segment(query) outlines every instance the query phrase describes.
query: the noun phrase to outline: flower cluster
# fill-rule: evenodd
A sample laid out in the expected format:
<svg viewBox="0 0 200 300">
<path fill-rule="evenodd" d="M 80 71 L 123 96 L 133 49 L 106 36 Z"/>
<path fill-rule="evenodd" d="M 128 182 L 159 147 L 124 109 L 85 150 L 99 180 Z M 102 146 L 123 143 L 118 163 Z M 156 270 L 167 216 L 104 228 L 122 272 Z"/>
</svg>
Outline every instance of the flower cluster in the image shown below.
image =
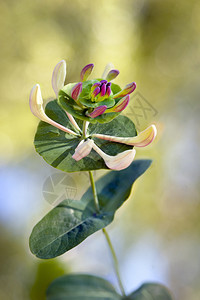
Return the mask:
<svg viewBox="0 0 200 300">
<path fill-rule="evenodd" d="M 100 122 L 98 123 L 105 123 L 110 121 L 119 115 L 119 113 L 125 109 L 129 102 L 130 98 L 130 94 L 135 90 L 136 86 L 135 81 L 127 85 L 122 89 L 116 84 L 112 82 L 119 74 L 119 70 L 113 69 L 103 74 L 101 78 L 90 80 L 88 78 L 94 68 L 94 64 L 87 64 L 82 70 L 80 76 L 81 81 L 77 83 L 70 83 L 64 86 L 60 91 L 58 97 L 59 104 L 67 111 L 75 117 L 84 120 L 89 121 L 92 123 Z M 62 68 L 62 63 L 59 67 Z"/>
<path fill-rule="evenodd" d="M 93 68 L 93 64 L 86 65 L 81 72 L 81 82 L 64 86 L 66 74 L 66 62 L 63 60 L 58 63 L 54 69 L 52 79 L 52 86 L 56 95 L 58 102 L 65 111 L 70 121 L 74 128 L 74 130 L 69 129 L 49 118 L 46 114 L 43 105 L 43 101 L 39 84 L 37 84 L 32 88 L 29 100 L 32 113 L 41 120 L 48 123 L 57 128 L 71 135 L 80 139 L 80 141 L 72 157 L 74 160 L 78 161 L 89 155 L 92 149 L 98 153 L 104 160 L 107 167 L 114 170 L 121 170 L 127 168 L 132 162 L 137 151 L 133 148 L 125 151 L 113 156 L 108 155 L 101 150 L 94 142 L 94 138 L 110 141 L 111 142 L 120 143 L 135 147 L 144 147 L 148 145 L 154 140 L 157 133 L 155 125 L 151 125 L 145 130 L 141 132 L 136 136 L 132 137 L 119 137 L 102 134 L 98 134 L 88 135 L 88 125 L 97 121 L 101 123 L 108 122 L 117 116 L 128 104 L 130 98 L 129 94 L 133 92 L 136 86 L 134 82 L 129 84 L 122 90 L 116 85 L 110 82 L 120 73 L 114 69 L 110 70 L 106 67 L 107 72 L 104 72 L 105 79 L 101 78 L 96 80 L 87 80 Z M 74 117 L 83 120 L 83 129 L 79 127 Z"/>
</svg>

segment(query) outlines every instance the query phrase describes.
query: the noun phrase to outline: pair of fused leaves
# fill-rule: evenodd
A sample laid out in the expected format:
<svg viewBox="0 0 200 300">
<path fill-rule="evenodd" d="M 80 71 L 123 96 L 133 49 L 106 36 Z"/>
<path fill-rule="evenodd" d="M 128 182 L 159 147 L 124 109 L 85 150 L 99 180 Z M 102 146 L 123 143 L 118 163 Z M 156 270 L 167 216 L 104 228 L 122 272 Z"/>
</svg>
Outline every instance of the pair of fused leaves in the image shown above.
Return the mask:
<svg viewBox="0 0 200 300">
<path fill-rule="evenodd" d="M 48 213 L 34 228 L 30 237 L 30 248 L 33 254 L 40 258 L 46 259 L 55 257 L 62 254 L 76 246 L 93 233 L 105 227 L 112 222 L 116 211 L 130 195 L 132 185 L 136 179 L 140 176 L 147 170 L 151 163 L 151 160 L 135 160 L 127 169 L 120 171 L 112 171 L 107 174 L 98 180 L 96 184 L 100 210 L 97 214 L 94 204 L 92 189 L 90 187 L 78 202 L 77 200 L 66 199 Z"/>
<path fill-rule="evenodd" d="M 108 169 L 103 160 L 93 149 L 90 154 L 79 161 L 74 160 L 72 157 L 76 148 L 81 140 L 81 136 L 73 136 L 62 131 L 47 123 L 40 121 L 35 137 L 35 141 L 34 141 L 36 150 L 44 159 L 47 163 L 56 168 L 65 172 L 71 172 L 104 169 Z M 113 136 L 130 137 L 136 136 L 137 134 L 134 123 L 129 118 L 120 115 L 109 123 L 102 124 L 98 123 L 89 125 L 88 131 L 88 135 L 97 134 L 105 134 Z M 56 100 L 48 103 L 45 110 L 49 118 L 62 125 L 78 133 L 77 129 L 71 123 L 66 113 L 58 104 Z M 134 147 L 123 144 L 104 140 L 96 138 L 94 138 L 95 144 L 108 155 L 116 155 L 121 152 L 132 149 Z M 81 128 L 83 123 L 81 120 L 75 119 Z"/>
<path fill-rule="evenodd" d="M 168 290 L 163 286 L 159 284 L 152 283 L 148 283 L 144 284 L 137 290 L 129 295 L 125 297 L 119 295 L 111 284 L 107 281 L 99 277 L 88 275 L 80 274 L 82 275 L 67 275 L 59 278 L 54 281 L 49 287 L 47 291 L 47 300 L 90 300 L 88 299 L 95 300 L 173 300 Z"/>
</svg>

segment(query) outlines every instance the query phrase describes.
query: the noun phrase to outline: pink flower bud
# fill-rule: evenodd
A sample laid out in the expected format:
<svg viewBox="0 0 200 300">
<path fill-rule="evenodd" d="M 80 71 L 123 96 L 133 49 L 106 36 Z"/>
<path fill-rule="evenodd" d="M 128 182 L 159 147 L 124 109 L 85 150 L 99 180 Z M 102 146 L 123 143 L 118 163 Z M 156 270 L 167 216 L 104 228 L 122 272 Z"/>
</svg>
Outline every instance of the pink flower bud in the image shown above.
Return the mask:
<svg viewBox="0 0 200 300">
<path fill-rule="evenodd" d="M 101 106 L 100 106 L 94 109 L 93 112 L 92 112 L 89 114 L 87 115 L 90 116 L 92 118 L 94 118 L 104 113 L 107 108 L 107 106 L 105 105 Z"/>
<path fill-rule="evenodd" d="M 82 83 L 80 82 L 78 83 L 72 88 L 71 93 L 71 97 L 76 101 L 79 97 L 82 91 Z"/>
<path fill-rule="evenodd" d="M 106 80 L 110 81 L 114 79 L 118 76 L 120 72 L 117 70 L 111 70 L 108 74 L 106 78 Z"/>
<path fill-rule="evenodd" d="M 123 97 L 127 95 L 127 94 L 131 94 L 136 88 L 136 83 L 134 82 L 131 83 L 125 86 L 125 88 L 113 96 L 114 99 L 121 97 Z"/>
<path fill-rule="evenodd" d="M 112 87 L 108 86 L 106 91 L 106 95 L 109 97 L 111 93 L 111 88 Z"/>
<path fill-rule="evenodd" d="M 86 81 L 89 76 L 91 73 L 94 67 L 94 64 L 89 64 L 85 66 L 82 70 L 80 75 L 81 81 Z"/>
<path fill-rule="evenodd" d="M 101 97 L 105 96 L 106 92 L 106 83 L 103 83 L 102 87 L 101 85 Z"/>
<path fill-rule="evenodd" d="M 121 112 L 122 111 L 126 108 L 129 102 L 130 98 L 130 96 L 128 95 L 124 97 L 123 97 L 116 105 L 106 110 L 105 113 Z"/>
<path fill-rule="evenodd" d="M 91 92 L 92 97 L 96 97 L 100 92 L 100 87 L 97 86 L 92 93 Z"/>
</svg>

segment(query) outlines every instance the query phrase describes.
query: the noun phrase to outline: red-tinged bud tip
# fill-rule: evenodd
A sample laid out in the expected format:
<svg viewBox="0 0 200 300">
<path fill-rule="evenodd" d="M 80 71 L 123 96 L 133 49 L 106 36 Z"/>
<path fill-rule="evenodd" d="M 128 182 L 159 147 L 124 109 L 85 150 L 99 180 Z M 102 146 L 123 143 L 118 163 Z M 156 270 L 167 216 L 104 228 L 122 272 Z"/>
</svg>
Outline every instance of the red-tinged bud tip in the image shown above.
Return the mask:
<svg viewBox="0 0 200 300">
<path fill-rule="evenodd" d="M 94 64 L 89 64 L 85 66 L 82 70 L 80 75 L 81 81 L 86 81 L 89 76 L 91 73 L 94 67 Z"/>
<path fill-rule="evenodd" d="M 115 94 L 113 98 L 115 99 L 121 97 L 123 97 L 127 95 L 132 93 L 136 88 L 136 83 L 134 82 L 131 83 L 126 85 L 125 88 L 116 94 Z"/>
<path fill-rule="evenodd" d="M 111 88 L 112 87 L 108 86 L 106 91 L 106 95 L 109 97 L 111 93 Z"/>
<path fill-rule="evenodd" d="M 118 76 L 120 72 L 117 70 L 111 70 L 108 74 L 106 78 L 106 80 L 110 81 L 114 79 Z"/>
<path fill-rule="evenodd" d="M 136 84 L 137 83 L 133 82 L 127 85 L 126 86 L 124 89 L 125 90 L 129 90 L 129 94 L 133 92 L 136 88 Z"/>
<path fill-rule="evenodd" d="M 104 113 L 107 108 L 107 106 L 105 105 L 101 106 L 100 106 L 94 109 L 93 112 L 92 112 L 89 114 L 87 115 L 90 116 L 92 118 L 94 118 Z"/>
<path fill-rule="evenodd" d="M 128 96 L 123 97 L 115 106 L 113 110 L 115 111 L 113 112 L 120 112 L 124 110 L 127 106 L 130 100 L 130 95 L 126 95 Z"/>
<path fill-rule="evenodd" d="M 103 83 L 102 87 L 101 85 L 101 97 L 105 96 L 106 92 L 106 83 Z"/>
<path fill-rule="evenodd" d="M 75 100 L 77 100 L 78 99 L 80 94 L 81 94 L 82 90 L 82 83 L 80 82 L 78 83 L 72 88 L 71 93 L 71 97 Z"/>
<path fill-rule="evenodd" d="M 107 80 L 102 80 L 100 81 L 102 85 L 103 84 L 105 84 L 103 83 L 107 84 Z"/>
<path fill-rule="evenodd" d="M 100 87 L 97 86 L 91 94 L 94 98 L 95 97 L 99 94 L 101 90 L 100 91 Z"/>
</svg>

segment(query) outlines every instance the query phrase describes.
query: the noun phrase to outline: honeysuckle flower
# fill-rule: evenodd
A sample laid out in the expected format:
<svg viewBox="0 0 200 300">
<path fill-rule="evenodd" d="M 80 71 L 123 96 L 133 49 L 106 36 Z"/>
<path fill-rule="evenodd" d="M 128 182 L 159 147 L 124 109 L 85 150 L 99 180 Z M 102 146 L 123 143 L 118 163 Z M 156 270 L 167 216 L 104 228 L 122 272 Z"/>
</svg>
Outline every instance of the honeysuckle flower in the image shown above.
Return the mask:
<svg viewBox="0 0 200 300">
<path fill-rule="evenodd" d="M 56 65 L 53 71 L 52 78 L 52 86 L 54 91 L 56 95 L 57 98 L 59 90 L 63 88 L 66 76 L 66 62 L 63 60 Z"/>
<path fill-rule="evenodd" d="M 139 147 L 145 147 L 149 145 L 155 138 L 157 134 L 157 130 L 155 125 L 151 125 L 143 131 L 138 134 L 137 136 L 131 137 L 120 137 L 112 136 L 101 134 L 93 134 L 92 137 L 101 138 L 99 139 L 107 140 L 113 142 L 121 143 L 132 146 Z"/>
<path fill-rule="evenodd" d="M 77 136 L 77 133 L 67 128 L 60 124 L 59 124 L 48 117 L 45 113 L 43 106 L 43 101 L 39 84 L 37 84 L 32 88 L 29 99 L 30 108 L 33 114 L 41 120 L 52 125 L 53 126 L 63 131 L 73 135 Z"/>
<path fill-rule="evenodd" d="M 62 125 L 57 123 L 49 118 L 45 113 L 43 106 L 43 101 L 39 84 L 36 84 L 32 89 L 30 94 L 29 101 L 30 107 L 33 114 L 37 117 L 43 121 L 48 123 L 68 133 L 74 135 L 78 135 L 74 131 L 67 128 Z M 62 59 L 55 67 L 53 71 L 52 78 L 52 86 L 54 91 L 56 95 L 56 97 L 58 97 L 58 93 L 59 91 L 64 85 L 66 74 L 66 62 Z M 73 126 L 80 132 L 81 130 L 77 123 L 73 117 L 72 115 L 67 112 L 66 112 L 69 119 Z M 74 95 L 78 94 L 78 92 L 74 90 Z"/>
<path fill-rule="evenodd" d="M 56 98 L 58 98 L 58 94 L 59 92 L 64 86 L 65 81 L 66 77 L 66 64 L 65 60 L 62 60 L 58 63 L 57 63 L 53 71 L 52 78 L 52 86 L 56 95 Z M 72 115 L 67 112 L 66 113 L 69 119 L 75 128 L 79 131 L 80 131 L 80 129 L 77 123 L 73 117 Z"/>
<path fill-rule="evenodd" d="M 127 150 L 118 154 L 114 156 L 106 155 L 108 154 L 104 153 L 94 142 L 93 147 L 93 148 L 104 160 L 104 161 L 108 168 L 112 169 L 113 170 L 122 170 L 128 167 L 132 162 L 134 158 L 136 153 L 135 149 Z"/>
<path fill-rule="evenodd" d="M 94 141 L 95 138 L 106 140 L 109 142 L 120 143 L 134 147 L 144 147 L 148 145 L 155 139 L 157 132 L 155 125 L 150 126 L 136 136 L 132 137 L 122 137 L 96 133 L 91 135 L 87 135 L 87 130 L 90 123 L 98 122 L 103 123 L 110 121 L 126 108 L 130 100 L 130 94 L 135 90 L 136 86 L 135 82 L 126 85 L 123 90 L 117 85 L 110 82 L 118 76 L 119 71 L 113 68 L 112 64 L 107 65 L 102 77 L 94 80 L 87 80 L 94 66 L 93 64 L 89 64 L 82 69 L 80 77 L 81 81 L 74 83 L 70 83 L 64 86 L 66 74 L 66 64 L 63 59 L 55 66 L 52 77 L 52 86 L 58 99 L 58 103 L 65 110 L 68 117 L 77 132 L 67 128 L 48 117 L 45 112 L 43 106 L 43 101 L 39 84 L 37 84 L 32 88 L 29 99 L 30 103 L 30 107 L 33 114 L 40 119 L 65 132 L 81 139 L 72 157 L 76 162 L 89 155 L 92 150 L 97 152 L 104 161 L 107 167 L 114 170 L 121 170 L 127 168 L 132 162 L 135 156 L 136 152 L 135 148 L 130 149 L 119 153 L 113 156 L 107 154 L 100 149 Z M 80 129 L 73 116 L 74 116 L 84 121 L 82 130 Z"/>
<path fill-rule="evenodd" d="M 93 140 L 89 139 L 85 141 L 82 140 L 79 144 L 75 150 L 75 154 L 71 157 L 77 161 L 78 161 L 87 156 L 91 151 L 93 148 L 104 160 L 104 161 L 108 168 L 115 170 L 121 170 L 127 168 L 132 162 L 134 158 L 136 153 L 135 149 L 127 150 L 118 154 L 114 156 L 110 156 L 105 153 L 95 144 Z"/>
<path fill-rule="evenodd" d="M 70 83 L 62 87 L 58 93 L 58 101 L 62 108 L 75 117 L 82 120 L 88 121 L 92 123 L 105 123 L 110 121 L 119 115 L 119 113 L 125 109 L 128 104 L 130 97 L 123 98 L 126 96 L 128 96 L 135 90 L 136 86 L 135 82 L 131 82 L 122 89 L 118 85 L 111 82 L 119 75 L 119 71 L 113 68 L 110 64 L 106 66 L 106 69 L 103 74 L 102 78 L 88 80 L 88 78 L 94 68 L 94 64 L 87 64 L 82 70 L 80 74 L 80 81 L 75 83 Z M 55 72 L 57 74 L 57 68 Z"/>
<path fill-rule="evenodd" d="M 73 156 L 71 157 L 74 159 L 77 161 L 78 161 L 87 156 L 91 152 L 94 142 L 93 140 L 89 139 L 86 141 L 82 140 L 78 145 Z"/>
<path fill-rule="evenodd" d="M 71 157 L 77 161 L 78 161 L 87 156 L 93 148 L 103 159 L 108 168 L 115 170 L 121 170 L 127 168 L 132 162 L 135 156 L 137 150 L 133 149 L 124 151 L 114 156 L 110 156 L 105 153 L 96 145 L 92 139 L 88 139 L 85 141 L 81 141 L 75 150 L 75 154 Z M 137 147 L 144 147 L 148 145 L 155 139 L 157 132 L 155 125 L 151 125 L 146 129 L 144 131 L 140 132 L 138 136 L 132 137 L 119 137 L 111 136 L 100 134 L 94 134 L 90 137 L 100 138 L 101 139 L 107 140 L 111 142 L 115 142 L 124 144 Z"/>
</svg>

